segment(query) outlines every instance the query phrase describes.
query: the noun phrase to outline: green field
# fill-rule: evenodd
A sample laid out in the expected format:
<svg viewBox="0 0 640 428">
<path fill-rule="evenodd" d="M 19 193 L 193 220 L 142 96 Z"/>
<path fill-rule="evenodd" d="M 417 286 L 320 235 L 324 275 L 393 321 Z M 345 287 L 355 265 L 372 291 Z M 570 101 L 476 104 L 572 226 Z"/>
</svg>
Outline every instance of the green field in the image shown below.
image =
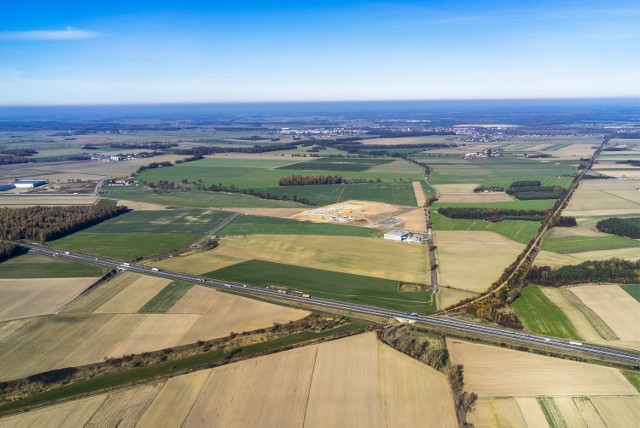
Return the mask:
<svg viewBox="0 0 640 428">
<path fill-rule="evenodd" d="M 148 233 L 159 234 L 190 234 L 201 235 L 212 229 L 232 214 L 228 212 L 222 211 L 192 210 L 133 211 L 129 212 L 103 222 L 83 231 L 93 233 L 127 233 L 144 234 Z"/>
<path fill-rule="evenodd" d="M 640 372 L 637 371 L 621 370 L 622 373 L 625 377 L 634 387 L 639 393 L 640 391 Z"/>
<path fill-rule="evenodd" d="M 529 285 L 524 288 L 520 297 L 512 305 L 515 312 L 524 325 L 527 330 L 533 333 L 563 338 L 583 340 L 578 335 L 573 325 L 563 311 L 548 299 L 538 286 Z"/>
<path fill-rule="evenodd" d="M 530 180 L 540 180 L 543 186 L 550 186 L 557 185 L 566 187 L 572 182 L 573 177 L 566 177 L 562 175 L 572 175 L 577 172 L 576 168 L 565 161 L 540 162 L 535 160 L 504 158 L 483 158 L 471 160 L 465 160 L 457 158 L 430 158 L 421 160 L 431 168 L 430 183 L 435 184 L 475 183 L 485 186 L 495 186 L 508 187 L 513 181 Z"/>
<path fill-rule="evenodd" d="M 339 236 L 372 237 L 381 235 L 381 232 L 376 229 L 366 228 L 354 226 L 317 223 L 288 219 L 247 215 L 243 215 L 238 217 L 216 234 L 220 236 L 231 236 L 261 234 L 288 235 L 316 235 Z"/>
<path fill-rule="evenodd" d="M 192 234 L 154 234 L 100 233 L 78 232 L 72 235 L 50 242 L 51 247 L 125 260 L 134 260 L 152 255 L 159 254 L 181 249 L 196 241 L 202 235 Z"/>
<path fill-rule="evenodd" d="M 152 203 L 171 206 L 210 208 L 236 207 L 241 208 L 275 208 L 304 207 L 300 204 L 288 201 L 268 200 L 242 194 L 204 191 L 194 191 L 184 192 L 177 190 L 154 190 L 144 187 L 111 187 L 104 191 L 104 197 L 118 199 Z"/>
<path fill-rule="evenodd" d="M 0 279 L 15 278 L 54 278 L 77 277 L 101 277 L 108 269 L 99 266 L 68 261 L 61 259 L 45 256 L 34 253 L 28 253 L 0 263 Z"/>
<path fill-rule="evenodd" d="M 420 174 L 395 173 L 362 171 L 354 168 L 370 167 L 390 161 L 382 159 L 348 159 L 316 158 L 302 163 L 299 159 L 294 158 L 272 159 L 248 159 L 222 158 L 209 158 L 164 168 L 149 169 L 141 173 L 138 178 L 143 181 L 152 182 L 166 181 L 178 183 L 185 179 L 191 182 L 202 180 L 202 184 L 206 187 L 220 184 L 228 186 L 233 185 L 240 189 L 278 188 L 278 182 L 280 178 L 292 175 L 301 175 L 302 166 L 298 166 L 295 170 L 279 169 L 291 165 L 315 165 L 323 168 L 329 165 L 335 165 L 335 169 L 305 169 L 307 175 L 339 175 L 346 178 L 380 179 L 384 181 L 420 179 Z M 333 162 L 338 160 L 351 162 L 345 165 Z M 358 162 L 360 161 L 373 161 L 372 163 Z"/>
<path fill-rule="evenodd" d="M 174 281 L 169 284 L 143 306 L 137 313 L 165 313 L 187 293 L 195 284 L 191 282 L 179 281 Z"/>
<path fill-rule="evenodd" d="M 366 183 L 358 184 L 318 185 L 295 186 L 291 186 L 271 188 L 259 188 L 255 190 L 265 193 L 269 193 L 273 195 L 302 198 L 306 199 L 317 205 L 327 205 L 348 200 L 362 200 L 409 206 L 416 206 L 417 204 L 414 191 L 411 182 L 407 181 L 397 182 Z"/>
<path fill-rule="evenodd" d="M 384 279 L 348 274 L 255 260 L 251 260 L 214 271 L 203 275 L 212 278 L 240 282 L 258 286 L 269 284 L 284 286 L 300 291 L 305 291 L 314 296 L 405 311 L 422 312 L 434 312 L 436 308 L 435 300 L 430 292 L 398 292 L 398 282 Z"/>
<path fill-rule="evenodd" d="M 540 222 L 536 221 L 512 220 L 504 220 L 496 223 L 492 223 L 484 220 L 452 219 L 446 217 L 436 212 L 432 212 L 431 215 L 432 226 L 435 231 L 450 230 L 489 231 L 497 233 L 515 241 L 525 244 L 529 242 L 536 234 L 540 226 Z"/>
<path fill-rule="evenodd" d="M 621 288 L 624 290 L 634 298 L 638 301 L 640 302 L 640 284 L 629 284 L 625 285 L 621 285 Z"/>
<path fill-rule="evenodd" d="M 199 210 L 193 210 L 132 211 L 66 237 L 50 242 L 50 246 L 60 248 L 120 259 L 131 260 L 181 249 L 191 244 L 229 216 L 228 212 Z"/>
<path fill-rule="evenodd" d="M 540 249 L 565 254 L 569 253 L 584 252 L 602 250 L 609 250 L 623 248 L 640 248 L 640 241 L 614 235 L 606 236 L 565 236 L 557 237 L 545 235 Z"/>
</svg>

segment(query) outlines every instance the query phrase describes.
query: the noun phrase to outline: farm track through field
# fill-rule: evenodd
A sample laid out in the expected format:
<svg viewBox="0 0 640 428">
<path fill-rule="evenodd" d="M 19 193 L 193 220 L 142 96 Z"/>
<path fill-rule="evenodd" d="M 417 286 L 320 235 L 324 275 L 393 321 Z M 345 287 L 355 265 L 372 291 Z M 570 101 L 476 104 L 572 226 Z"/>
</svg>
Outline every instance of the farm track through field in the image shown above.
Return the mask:
<svg viewBox="0 0 640 428">
<path fill-rule="evenodd" d="M 558 206 L 553 213 L 544 220 L 542 226 L 537 234 L 530 243 L 529 248 L 522 256 L 520 261 L 504 281 L 496 287 L 491 289 L 479 297 L 470 301 L 452 307 L 443 312 L 448 313 L 457 312 L 492 296 L 509 285 L 509 282 L 525 263 L 529 263 L 529 268 L 532 266 L 541 244 L 544 235 L 550 228 L 550 223 L 553 218 L 559 217 L 564 208 L 567 206 L 571 198 L 585 175 L 589 172 L 598 156 L 606 145 L 609 139 L 605 139 L 595 151 L 586 167 L 577 175 Z"/>
</svg>

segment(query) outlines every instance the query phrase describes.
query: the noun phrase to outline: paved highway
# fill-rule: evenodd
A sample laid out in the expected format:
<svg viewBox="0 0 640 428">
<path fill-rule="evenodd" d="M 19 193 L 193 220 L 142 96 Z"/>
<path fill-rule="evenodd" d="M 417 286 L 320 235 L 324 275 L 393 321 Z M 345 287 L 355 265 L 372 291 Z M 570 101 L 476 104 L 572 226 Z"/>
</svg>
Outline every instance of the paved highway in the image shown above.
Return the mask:
<svg viewBox="0 0 640 428">
<path fill-rule="evenodd" d="M 245 284 L 198 277 L 193 275 L 173 272 L 107 258 L 98 258 L 81 254 L 29 244 L 20 244 L 32 251 L 76 261 L 129 270 L 134 272 L 177 280 L 190 281 L 213 287 L 238 291 L 255 295 L 281 299 L 285 301 L 302 303 L 386 317 L 400 317 L 428 325 L 503 339 L 528 345 L 537 345 L 552 349 L 574 352 L 589 356 L 604 357 L 632 364 L 640 364 L 640 354 L 571 341 L 531 334 L 523 332 L 464 321 L 441 315 L 435 315 L 427 316 L 356 304 L 337 301 L 315 297 L 306 298 L 296 294 L 280 294 L 271 289 L 250 286 Z"/>
</svg>

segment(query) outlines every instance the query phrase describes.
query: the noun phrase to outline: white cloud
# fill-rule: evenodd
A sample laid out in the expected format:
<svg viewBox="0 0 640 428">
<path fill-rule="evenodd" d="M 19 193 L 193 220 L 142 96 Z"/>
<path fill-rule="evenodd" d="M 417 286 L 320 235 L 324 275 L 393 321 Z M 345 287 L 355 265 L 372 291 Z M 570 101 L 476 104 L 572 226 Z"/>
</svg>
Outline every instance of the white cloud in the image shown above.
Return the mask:
<svg viewBox="0 0 640 428">
<path fill-rule="evenodd" d="M 78 40 L 89 39 L 103 36 L 103 34 L 97 32 L 85 30 L 75 29 L 71 27 L 68 27 L 64 30 L 44 30 L 24 31 L 0 32 L 0 40 L 26 40 L 31 41 L 48 40 L 52 41 L 69 40 Z"/>
</svg>

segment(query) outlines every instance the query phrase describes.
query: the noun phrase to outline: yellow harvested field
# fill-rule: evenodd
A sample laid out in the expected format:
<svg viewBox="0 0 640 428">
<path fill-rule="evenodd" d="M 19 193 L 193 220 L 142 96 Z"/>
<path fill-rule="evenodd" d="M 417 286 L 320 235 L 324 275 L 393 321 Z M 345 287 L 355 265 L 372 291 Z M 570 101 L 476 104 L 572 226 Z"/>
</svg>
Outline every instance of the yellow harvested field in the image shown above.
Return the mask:
<svg viewBox="0 0 640 428">
<path fill-rule="evenodd" d="M 455 184 L 439 184 L 432 186 L 437 190 L 440 195 L 453 193 L 454 194 L 473 194 L 474 189 L 480 185 L 476 183 L 468 184 L 470 183 L 457 183 Z"/>
<path fill-rule="evenodd" d="M 600 336 L 587 317 L 580 309 L 575 306 L 565 297 L 565 293 L 571 293 L 566 289 L 560 289 L 549 287 L 540 287 L 540 289 L 547 298 L 559 308 L 560 308 L 575 328 L 577 334 L 580 336 L 581 340 L 584 340 L 590 343 L 604 343 L 604 339 Z"/>
<path fill-rule="evenodd" d="M 539 428 L 550 427 L 541 408 L 537 401 L 537 399 L 533 397 L 517 397 L 516 400 L 524 418 L 527 426 Z"/>
<path fill-rule="evenodd" d="M 457 422 L 451 404 L 453 398 L 451 389 L 444 375 L 417 361 L 379 342 L 380 392 L 384 417 L 382 425 L 390 427 L 397 426 L 413 426 L 417 420 L 426 426 L 440 427 L 457 426 Z M 425 407 L 416 403 L 429 403 Z M 322 425 L 320 420 L 318 426 Z"/>
<path fill-rule="evenodd" d="M 511 264 L 520 252 L 524 249 L 525 246 L 493 232 L 483 231 L 435 231 L 434 236 L 434 242 L 437 247 L 437 255 L 440 283 L 444 286 L 476 292 L 481 292 L 487 289 L 492 283 L 498 279 L 506 267 Z"/>
<path fill-rule="evenodd" d="M 305 410 L 309 396 L 309 387 L 312 381 L 314 363 L 318 346 L 311 346 L 275 354 L 213 369 L 183 425 L 188 426 L 251 427 L 263 426 L 268 427 L 303 427 L 305 420 Z M 351 390 L 356 389 L 357 385 L 352 385 Z"/>
<path fill-rule="evenodd" d="M 142 275 L 127 271 L 118 274 L 107 282 L 100 285 L 89 293 L 83 296 L 68 307 L 62 312 L 69 313 L 91 313 L 99 308 L 124 290 L 135 281 L 142 277 Z"/>
<path fill-rule="evenodd" d="M 165 382 L 156 382 L 154 383 L 148 383 L 140 386 L 109 394 L 106 399 L 86 423 L 84 427 L 134 427 L 136 423 L 159 392 Z"/>
<path fill-rule="evenodd" d="M 251 426 L 304 427 L 347 426 L 351 427 L 392 426 L 407 426 L 420 420 L 421 426 L 457 427 L 450 388 L 445 377 L 434 370 L 380 343 L 373 332 L 366 334 L 296 349 L 204 371 L 205 375 L 189 375 L 169 381 L 140 420 L 140 426 L 153 426 L 154 422 L 163 420 L 161 415 L 168 415 L 173 426 L 211 426 L 240 427 Z M 175 410 L 166 406 L 175 396 L 168 391 L 178 394 L 185 390 L 192 397 L 191 401 L 180 399 Z"/>
<path fill-rule="evenodd" d="M 604 175 L 607 175 L 613 177 L 630 180 L 636 180 L 636 183 L 640 178 L 640 170 L 634 169 L 602 169 L 596 168 L 597 171 Z"/>
<path fill-rule="evenodd" d="M 148 211 L 146 210 L 155 211 L 159 211 L 165 209 L 165 206 L 161 205 L 144 202 L 124 200 L 118 200 L 116 204 L 118 206 L 125 206 L 132 210 L 141 211 Z"/>
<path fill-rule="evenodd" d="M 475 410 L 467 415 L 467 421 L 473 423 L 475 427 L 482 428 L 506 427 L 519 428 L 528 428 L 516 399 L 511 398 L 480 398 L 477 402 Z"/>
<path fill-rule="evenodd" d="M 181 426 L 191 410 L 194 403 L 200 394 L 205 382 L 209 376 L 212 370 L 202 370 L 187 375 L 179 376 L 169 379 L 135 426 L 142 427 L 155 428 L 160 426 L 175 427 Z"/>
<path fill-rule="evenodd" d="M 98 198 L 92 195 L 61 195 L 0 195 L 0 207 L 19 208 L 34 206 L 61 206 L 84 205 L 93 205 L 97 202 Z"/>
<path fill-rule="evenodd" d="M 466 342 L 455 339 L 447 339 L 448 348 L 453 362 L 464 365 L 465 383 L 467 391 L 472 391 L 483 397 L 521 397 L 542 396 L 619 395 L 637 396 L 638 392 L 624 377 L 618 370 L 612 368 L 564 360 L 497 347 Z"/>
<path fill-rule="evenodd" d="M 172 281 L 170 279 L 148 276 L 140 276 L 127 287 L 93 312 L 98 313 L 136 313 L 146 303 L 163 289 L 167 285 Z"/>
<path fill-rule="evenodd" d="M 558 267 L 570 265 L 576 265 L 589 260 L 608 260 L 612 258 L 617 258 L 632 261 L 640 260 L 640 253 L 637 248 L 622 248 L 618 249 L 604 250 L 563 254 L 547 251 L 541 251 L 537 256 L 534 263 L 535 266 L 543 266 L 547 265 L 553 267 Z"/>
<path fill-rule="evenodd" d="M 0 323 L 0 343 L 1 343 L 9 338 L 19 331 L 26 327 L 37 320 L 34 318 L 24 318 Z"/>
<path fill-rule="evenodd" d="M 548 251 L 540 251 L 537 255 L 534 262 L 534 266 L 544 266 L 559 267 L 569 265 L 576 265 L 582 263 L 582 259 L 578 257 L 580 254 L 571 255 L 573 254 L 564 254 Z"/>
<path fill-rule="evenodd" d="M 631 214 L 640 212 L 640 192 L 636 189 L 640 188 L 640 182 L 629 180 L 588 180 L 581 183 L 566 209 L 563 211 L 563 215 L 568 216 L 610 215 L 621 214 Z"/>
<path fill-rule="evenodd" d="M 224 211 L 233 212 L 237 212 L 245 214 L 263 216 L 269 217 L 286 218 L 298 214 L 302 211 L 302 207 L 300 208 L 238 208 L 233 207 L 229 208 L 223 208 Z"/>
<path fill-rule="evenodd" d="M 587 285 L 570 288 L 571 292 L 575 295 L 599 316 L 615 333 L 622 341 L 635 341 L 640 342 L 640 303 L 617 285 Z"/>
<path fill-rule="evenodd" d="M 632 427 L 638 425 L 640 414 L 640 397 L 592 397 L 591 400 L 597 411 L 597 414 L 603 419 L 605 424 L 610 427 Z M 588 426 L 596 426 L 591 424 Z"/>
<path fill-rule="evenodd" d="M 270 326 L 274 323 L 285 323 L 303 318 L 309 315 L 309 312 L 305 311 L 271 304 L 220 292 L 212 289 L 200 286 L 195 286 L 175 305 L 167 312 L 171 314 L 197 314 L 201 315 L 177 343 L 186 344 L 225 336 L 233 332 L 249 331 Z"/>
<path fill-rule="evenodd" d="M 411 282 L 424 283 L 426 279 L 426 245 L 414 245 L 375 238 L 331 236 L 308 236 L 303 239 L 296 235 L 252 235 L 245 237 L 224 239 L 212 254 L 243 259 L 255 259 L 300 266 L 381 278 Z"/>
<path fill-rule="evenodd" d="M 515 200 L 514 198 L 504 192 L 487 192 L 475 193 L 474 189 L 480 186 L 477 184 L 457 183 L 459 184 L 442 184 L 434 186 L 438 192 L 438 202 L 443 203 L 475 203 L 496 202 L 511 201 Z"/>
<path fill-rule="evenodd" d="M 573 397 L 556 397 L 552 399 L 560 412 L 563 418 L 567 423 L 569 427 L 583 428 L 587 428 L 587 425 L 582 415 L 576 405 Z M 595 426 L 592 422 L 588 426 Z"/>
<path fill-rule="evenodd" d="M 514 199 L 509 195 L 503 192 L 485 192 L 481 193 L 443 193 L 439 195 L 438 203 L 476 203 L 499 202 L 513 201 Z"/>
<path fill-rule="evenodd" d="M 480 295 L 476 293 L 463 290 L 459 290 L 445 287 L 439 287 L 439 291 L 436 295 L 437 310 L 442 310 L 454 305 L 461 301 L 471 297 L 474 297 Z"/>
<path fill-rule="evenodd" d="M 423 207 L 418 209 L 409 211 L 400 215 L 404 222 L 401 228 L 414 232 L 427 232 L 426 221 L 426 215 Z"/>
<path fill-rule="evenodd" d="M 139 324 L 125 335 L 124 339 L 119 342 L 115 347 L 109 350 L 108 356 L 115 357 L 119 357 L 128 354 L 133 354 L 162 349 L 170 347 L 180 343 L 182 339 L 197 321 L 199 317 L 195 315 L 183 314 L 146 314 L 142 315 L 118 315 L 118 317 L 134 317 L 141 318 Z M 105 329 L 104 332 L 106 334 L 110 331 Z"/>
<path fill-rule="evenodd" d="M 242 258 L 225 256 L 217 253 L 217 251 L 208 251 L 204 252 L 196 251 L 190 251 L 170 258 L 166 258 L 156 262 L 150 262 L 149 265 L 168 270 L 193 274 L 200 274 L 205 273 L 225 267 L 243 262 L 247 260 Z"/>
<path fill-rule="evenodd" d="M 120 357 L 127 354 L 134 354 L 162 349 L 177 345 L 182 338 L 196 322 L 200 318 L 196 315 L 136 314 L 119 314 L 103 324 L 94 334 L 85 336 L 79 346 L 71 350 L 68 356 L 57 367 L 75 366 L 102 361 L 106 357 Z"/>
<path fill-rule="evenodd" d="M 0 419 L 0 427 L 4 428 L 35 427 L 74 427 L 83 426 L 103 403 L 107 398 L 106 394 L 100 395 L 34 410 Z"/>
<path fill-rule="evenodd" d="M 166 382 L 155 382 L 19 414 L 0 420 L 0 426 L 40 426 L 54 420 L 54 426 L 213 426 L 236 427 L 258 426 L 273 427 L 315 427 L 338 426 L 360 427 L 383 426 L 409 426 L 419 421 L 422 427 L 456 427 L 457 423 L 450 386 L 445 376 L 427 366 L 382 344 L 373 332 L 321 344 L 308 346 L 172 378 Z"/>
<path fill-rule="evenodd" d="M 271 326 L 274 322 L 283 323 L 308 316 L 308 312 L 257 301 L 223 293 L 196 285 L 166 314 L 131 314 L 117 313 L 63 314 L 36 319 L 31 322 L 10 322 L 0 324 L 0 381 L 21 377 L 53 369 L 99 362 L 106 358 L 152 351 L 225 336 L 234 331 L 239 332 Z M 132 279 L 146 278 L 132 274 Z M 135 284 L 125 290 L 133 290 Z"/>
<path fill-rule="evenodd" d="M 426 196 L 422 187 L 421 182 L 417 181 L 413 181 L 412 184 L 414 191 L 418 207 L 423 207 L 426 202 Z"/>
<path fill-rule="evenodd" d="M 110 320 L 113 315 L 104 314 L 98 315 L 89 315 L 62 314 L 54 316 L 40 317 L 22 328 L 4 340 L 0 344 L 0 381 L 14 379 L 57 368 L 68 367 L 60 364 L 66 357 Z"/>
<path fill-rule="evenodd" d="M 76 297 L 98 279 L 90 277 L 88 278 L 57 278 L 29 279 L 0 279 L 0 321 L 50 314 L 57 311 Z"/>
</svg>

